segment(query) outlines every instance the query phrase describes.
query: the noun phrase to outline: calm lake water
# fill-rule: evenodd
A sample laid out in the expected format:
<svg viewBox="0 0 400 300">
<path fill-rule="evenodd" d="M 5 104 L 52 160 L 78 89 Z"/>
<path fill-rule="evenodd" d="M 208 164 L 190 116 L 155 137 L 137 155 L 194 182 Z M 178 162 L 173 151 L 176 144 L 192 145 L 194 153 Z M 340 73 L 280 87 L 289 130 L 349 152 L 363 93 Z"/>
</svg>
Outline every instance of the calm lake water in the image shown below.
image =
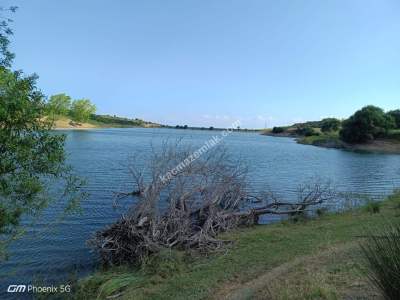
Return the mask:
<svg viewBox="0 0 400 300">
<path fill-rule="evenodd" d="M 90 195 L 89 199 L 82 204 L 83 214 L 70 216 L 61 221 L 57 220 L 62 208 L 56 204 L 47 210 L 42 218 L 27 229 L 27 234 L 21 239 L 14 243 L 10 249 L 11 257 L 6 263 L 1 264 L 0 290 L 0 299 L 9 298 L 14 295 L 5 293 L 8 284 L 28 284 L 34 281 L 38 282 L 63 281 L 76 272 L 81 276 L 91 271 L 95 266 L 96 257 L 86 245 L 86 241 L 93 233 L 116 220 L 124 209 L 115 210 L 112 206 L 114 191 L 129 191 L 130 178 L 127 171 L 129 157 L 139 152 L 145 157 L 152 145 L 158 147 L 164 139 L 174 140 L 183 136 L 183 142 L 199 147 L 214 135 L 221 135 L 216 131 L 202 131 L 163 129 L 101 129 L 95 130 L 67 131 L 67 150 L 70 164 L 74 167 L 77 173 L 87 179 L 87 191 Z M 379 198 L 400 186 L 400 155 L 356 153 L 297 144 L 293 139 L 262 136 L 255 133 L 239 133 L 235 132 L 225 138 L 224 143 L 233 156 L 246 161 L 249 167 L 251 181 L 256 189 L 269 188 L 287 198 L 294 197 L 297 185 L 317 176 L 324 179 L 330 179 L 339 190 L 367 194 Z"/>
</svg>

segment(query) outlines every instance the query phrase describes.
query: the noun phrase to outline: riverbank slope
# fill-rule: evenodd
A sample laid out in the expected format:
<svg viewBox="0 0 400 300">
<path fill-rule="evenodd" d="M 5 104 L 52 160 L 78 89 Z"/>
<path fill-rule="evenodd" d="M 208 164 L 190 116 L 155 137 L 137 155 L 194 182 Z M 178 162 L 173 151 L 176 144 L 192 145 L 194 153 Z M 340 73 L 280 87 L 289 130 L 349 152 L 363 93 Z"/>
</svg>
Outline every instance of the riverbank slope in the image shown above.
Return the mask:
<svg viewBox="0 0 400 300">
<path fill-rule="evenodd" d="M 362 236 L 366 228 L 380 228 L 384 223 L 398 221 L 400 198 L 399 191 L 382 202 L 380 213 L 372 213 L 363 207 L 340 213 L 322 215 L 321 217 L 297 223 L 284 222 L 271 225 L 261 225 L 234 231 L 222 236 L 227 240 L 234 242 L 228 250 L 205 257 L 190 258 L 179 252 L 166 253 L 157 263 L 149 262 L 148 266 L 140 270 L 124 267 L 98 272 L 80 281 L 80 285 L 77 294 L 78 299 L 104 299 L 108 298 L 129 299 L 312 299 L 341 299 L 346 298 L 379 299 L 379 293 L 371 286 L 362 270 L 359 243 L 363 241 Z"/>
<path fill-rule="evenodd" d="M 59 130 L 66 129 L 84 129 L 107 128 L 130 128 L 134 127 L 151 128 L 155 128 L 162 127 L 161 125 L 156 123 L 145 121 L 138 119 L 128 119 L 110 116 L 94 115 L 86 122 L 78 123 L 71 120 L 70 118 L 63 116 L 58 117 L 54 122 L 54 128 Z"/>
<path fill-rule="evenodd" d="M 376 139 L 367 143 L 361 144 L 351 144 L 345 143 L 338 138 L 326 136 L 322 135 L 323 136 L 319 136 L 301 137 L 296 139 L 298 143 L 303 144 L 316 146 L 328 148 L 334 148 L 347 150 L 351 151 L 366 152 L 380 153 L 393 154 L 400 154 L 400 140 L 388 138 Z"/>
<path fill-rule="evenodd" d="M 351 144 L 343 142 L 339 137 L 338 132 L 330 133 L 322 133 L 320 130 L 316 129 L 317 135 L 305 136 L 298 135 L 293 127 L 281 133 L 274 133 L 270 130 L 265 130 L 262 135 L 278 137 L 287 137 L 294 138 L 300 144 L 311 145 L 319 147 L 342 149 L 350 151 L 381 153 L 394 154 L 400 154 L 400 131 L 394 131 L 386 138 L 381 138 L 362 144 Z"/>
</svg>

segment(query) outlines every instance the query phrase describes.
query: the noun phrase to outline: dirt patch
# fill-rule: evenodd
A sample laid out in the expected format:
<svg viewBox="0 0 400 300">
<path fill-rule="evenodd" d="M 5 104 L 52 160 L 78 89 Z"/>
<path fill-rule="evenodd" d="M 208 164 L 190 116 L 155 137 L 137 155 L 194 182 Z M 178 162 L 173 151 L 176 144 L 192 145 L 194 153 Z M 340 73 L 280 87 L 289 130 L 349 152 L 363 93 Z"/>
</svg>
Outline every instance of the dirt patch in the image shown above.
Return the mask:
<svg viewBox="0 0 400 300">
<path fill-rule="evenodd" d="M 244 283 L 236 282 L 231 282 L 222 286 L 218 291 L 213 299 L 302 299 L 306 298 L 315 299 L 380 299 L 377 291 L 373 288 L 362 274 L 357 265 L 356 260 L 355 253 L 358 253 L 358 245 L 354 242 L 349 244 L 334 246 L 309 256 L 300 257 L 269 270 L 267 272 L 252 280 Z"/>
<path fill-rule="evenodd" d="M 82 123 L 76 124 L 78 123 L 73 122 L 69 119 L 61 119 L 55 121 L 55 129 L 61 130 L 64 129 L 89 129 L 98 128 L 98 127 L 92 124 L 86 123 Z"/>
</svg>

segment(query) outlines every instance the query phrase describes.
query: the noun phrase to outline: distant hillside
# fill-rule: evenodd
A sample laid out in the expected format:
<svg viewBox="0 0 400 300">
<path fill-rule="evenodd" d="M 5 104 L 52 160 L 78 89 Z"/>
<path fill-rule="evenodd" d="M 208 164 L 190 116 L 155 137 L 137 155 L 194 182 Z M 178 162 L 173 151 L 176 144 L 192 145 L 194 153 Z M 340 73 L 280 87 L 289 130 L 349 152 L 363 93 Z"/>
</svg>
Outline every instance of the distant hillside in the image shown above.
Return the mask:
<svg viewBox="0 0 400 300">
<path fill-rule="evenodd" d="M 119 117 L 115 116 L 105 115 L 101 115 L 93 114 L 87 122 L 81 123 L 76 122 L 72 121 L 69 117 L 61 116 L 57 117 L 55 121 L 55 129 L 80 129 L 103 128 L 123 128 L 136 127 L 151 128 L 162 127 L 162 125 L 155 123 L 146 121 L 139 119 L 132 119 Z"/>
<path fill-rule="evenodd" d="M 105 115 L 101 115 L 93 114 L 90 118 L 90 122 L 94 124 L 99 123 L 97 124 L 104 125 L 112 125 L 112 127 L 163 127 L 159 124 L 142 120 L 137 118 L 133 119 L 126 118 L 115 116 Z"/>
<path fill-rule="evenodd" d="M 309 121 L 311 122 L 297 123 L 290 126 L 276 127 L 271 129 L 267 129 L 262 132 L 262 135 L 281 137 L 288 137 L 295 138 L 298 143 L 328 148 L 333 148 L 344 149 L 354 151 L 400 154 L 400 129 L 393 129 L 389 130 L 386 136 L 374 139 L 365 143 L 348 143 L 341 140 L 339 133 L 340 129 L 327 132 L 322 131 L 322 121 Z"/>
</svg>

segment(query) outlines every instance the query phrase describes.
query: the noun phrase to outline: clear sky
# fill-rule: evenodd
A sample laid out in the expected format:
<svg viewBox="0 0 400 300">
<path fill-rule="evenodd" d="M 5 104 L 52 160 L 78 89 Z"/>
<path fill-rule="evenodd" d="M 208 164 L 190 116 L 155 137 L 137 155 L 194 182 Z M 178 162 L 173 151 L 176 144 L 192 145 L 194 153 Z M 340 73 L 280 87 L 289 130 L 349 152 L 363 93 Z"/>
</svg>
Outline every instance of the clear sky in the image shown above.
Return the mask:
<svg viewBox="0 0 400 300">
<path fill-rule="evenodd" d="M 285 1 L 251 0 L 146 0 L 142 1 L 124 0 L 105 1 L 101 0 L 29 0 L 19 1 L 2 0 L 2 6 L 16 5 L 20 8 L 14 16 L 12 49 L 16 52 L 15 68 L 21 68 L 27 73 L 36 72 L 40 77 L 39 86 L 46 95 L 64 92 L 75 98 L 89 98 L 98 106 L 98 113 L 135 117 L 171 125 L 182 124 L 202 126 L 228 126 L 238 118 L 244 127 L 260 128 L 286 124 L 306 120 L 316 120 L 327 116 L 346 117 L 362 106 L 372 104 L 388 109 L 400 108 L 400 0 L 289 0 Z"/>
</svg>

